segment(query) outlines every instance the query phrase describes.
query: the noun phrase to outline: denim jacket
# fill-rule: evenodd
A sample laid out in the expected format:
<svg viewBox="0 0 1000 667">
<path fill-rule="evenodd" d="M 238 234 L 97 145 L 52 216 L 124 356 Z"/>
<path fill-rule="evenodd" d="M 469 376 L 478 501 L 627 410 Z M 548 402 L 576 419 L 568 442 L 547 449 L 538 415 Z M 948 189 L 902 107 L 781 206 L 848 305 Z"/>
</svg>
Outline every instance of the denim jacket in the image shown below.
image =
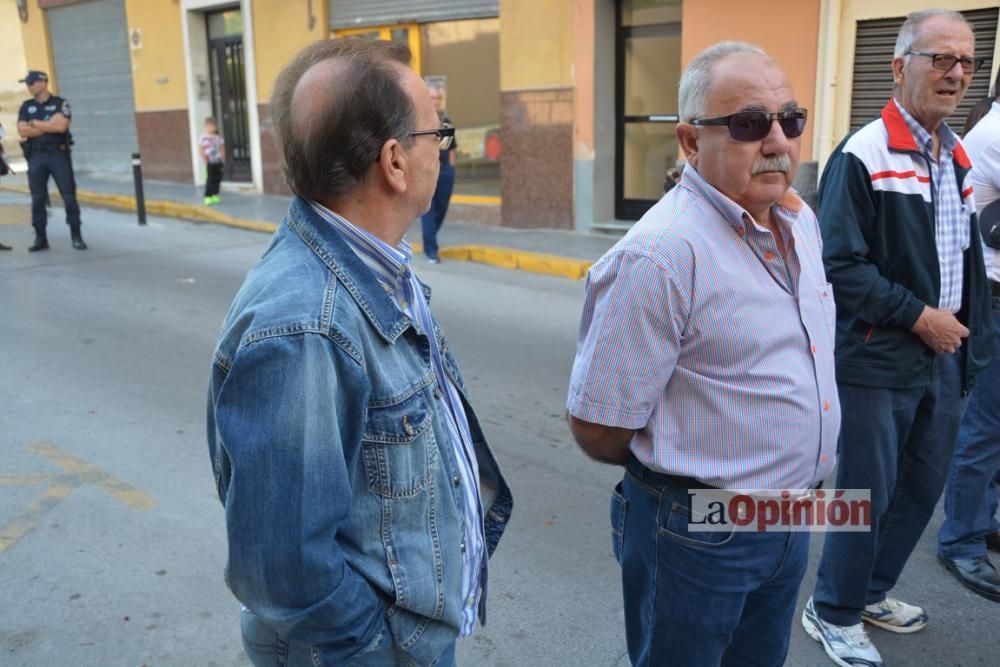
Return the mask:
<svg viewBox="0 0 1000 667">
<path fill-rule="evenodd" d="M 343 664 L 388 632 L 402 657 L 419 664 L 430 664 L 455 641 L 460 627 L 463 517 L 462 487 L 426 339 L 401 312 L 371 272 L 330 225 L 321 220 L 304 200 L 296 198 L 260 262 L 250 271 L 227 316 L 214 357 L 208 403 L 208 442 L 219 496 L 225 508 L 229 547 L 226 581 L 234 594 L 250 611 L 285 639 L 310 643 L 316 664 Z M 434 324 L 447 371 L 462 397 L 479 463 L 488 554 L 492 554 L 509 518 L 513 500 L 470 404 L 462 376 L 439 327 Z"/>
</svg>

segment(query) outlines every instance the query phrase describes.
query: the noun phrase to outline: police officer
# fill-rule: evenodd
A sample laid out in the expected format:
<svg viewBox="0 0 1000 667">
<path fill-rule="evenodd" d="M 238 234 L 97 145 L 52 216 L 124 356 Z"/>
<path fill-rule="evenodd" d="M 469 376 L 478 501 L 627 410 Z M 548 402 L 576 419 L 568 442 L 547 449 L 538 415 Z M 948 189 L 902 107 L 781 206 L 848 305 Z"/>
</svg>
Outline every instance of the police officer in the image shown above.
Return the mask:
<svg viewBox="0 0 1000 667">
<path fill-rule="evenodd" d="M 44 72 L 31 70 L 21 82 L 25 84 L 33 97 L 22 104 L 18 118 L 18 131 L 23 140 L 22 145 L 28 164 L 28 173 L 32 202 L 32 222 L 36 235 L 33 245 L 28 248 L 31 252 L 48 249 L 46 230 L 46 205 L 48 181 L 50 174 L 55 181 L 64 203 L 73 247 L 79 250 L 86 250 L 87 246 L 82 238 L 80 212 L 76 197 L 76 189 L 70 154 L 70 106 L 66 100 L 50 93 L 48 89 L 48 76 Z"/>
</svg>

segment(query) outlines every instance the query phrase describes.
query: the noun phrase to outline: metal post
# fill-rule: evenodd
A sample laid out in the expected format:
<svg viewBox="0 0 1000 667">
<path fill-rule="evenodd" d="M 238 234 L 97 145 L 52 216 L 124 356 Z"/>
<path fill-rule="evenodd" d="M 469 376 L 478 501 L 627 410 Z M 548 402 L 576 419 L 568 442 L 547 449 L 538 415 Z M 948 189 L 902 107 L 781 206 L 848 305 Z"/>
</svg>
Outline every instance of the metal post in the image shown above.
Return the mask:
<svg viewBox="0 0 1000 667">
<path fill-rule="evenodd" d="M 141 158 L 139 153 L 132 153 L 132 160 L 133 174 L 134 180 L 135 196 L 139 225 L 146 225 L 146 215 L 141 168 Z"/>
</svg>

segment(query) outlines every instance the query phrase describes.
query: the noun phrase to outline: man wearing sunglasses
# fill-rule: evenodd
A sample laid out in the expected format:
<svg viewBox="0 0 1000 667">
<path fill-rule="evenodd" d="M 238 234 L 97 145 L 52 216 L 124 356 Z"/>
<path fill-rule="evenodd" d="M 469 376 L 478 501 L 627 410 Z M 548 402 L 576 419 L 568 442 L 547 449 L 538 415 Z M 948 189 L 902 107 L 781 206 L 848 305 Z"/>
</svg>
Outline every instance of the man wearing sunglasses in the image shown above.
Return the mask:
<svg viewBox="0 0 1000 667">
<path fill-rule="evenodd" d="M 961 14 L 944 10 L 927 10 L 910 14 L 898 34 L 892 68 L 896 90 L 878 118 L 846 138 L 828 160 L 818 192 L 826 269 L 837 298 L 837 379 L 844 416 L 836 488 L 870 489 L 872 524 L 869 532 L 832 532 L 827 535 L 814 593 L 801 617 L 804 628 L 838 665 L 881 666 L 883 661 L 865 633 L 863 621 L 895 633 L 913 633 L 925 627 L 929 617 L 922 608 L 888 597 L 934 510 L 945 483 L 967 392 L 992 355 L 990 298 L 969 175 L 970 162 L 957 136 L 943 121 L 956 110 L 982 60 L 975 57 L 973 31 Z"/>
<path fill-rule="evenodd" d="M 428 209 L 438 178 L 439 152 L 453 130 L 441 127 L 425 83 L 409 68 L 410 52 L 404 44 L 356 39 L 318 41 L 296 55 L 273 86 L 272 111 L 289 183 L 296 196 L 262 259 L 247 277 L 225 321 L 212 365 L 208 409 L 208 437 L 217 490 L 226 512 L 229 543 L 226 582 L 242 604 L 243 645 L 255 666 L 454 665 L 456 638 L 470 635 L 485 616 L 487 564 L 510 515 L 512 499 L 471 407 L 461 373 L 429 308 L 430 291 L 413 274 L 411 249 L 403 237 L 413 220 Z"/>
<path fill-rule="evenodd" d="M 680 122 L 675 133 L 688 161 L 679 182 L 590 271 L 568 402 L 570 427 L 581 448 L 596 460 L 626 466 L 624 478 L 613 493 L 611 508 L 614 553 L 621 566 L 629 657 L 634 665 L 782 665 L 786 656 L 799 586 L 807 564 L 808 533 L 785 531 L 742 532 L 730 520 L 708 532 L 691 494 L 746 490 L 773 498 L 785 490 L 807 497 L 834 468 L 840 412 L 833 371 L 834 301 L 823 271 L 819 228 L 814 214 L 790 187 L 798 167 L 801 136 L 807 120 L 784 73 L 762 49 L 740 42 L 723 42 L 697 54 L 683 74 L 679 90 Z"/>
</svg>

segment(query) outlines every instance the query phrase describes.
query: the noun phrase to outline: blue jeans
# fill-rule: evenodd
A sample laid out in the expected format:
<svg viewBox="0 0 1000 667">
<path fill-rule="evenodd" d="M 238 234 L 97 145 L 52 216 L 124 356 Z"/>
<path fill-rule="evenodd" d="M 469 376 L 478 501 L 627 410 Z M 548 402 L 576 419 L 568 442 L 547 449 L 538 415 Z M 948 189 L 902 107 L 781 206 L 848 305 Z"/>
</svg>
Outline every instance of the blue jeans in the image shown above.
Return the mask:
<svg viewBox="0 0 1000 667">
<path fill-rule="evenodd" d="M 438 181 L 432 200 L 430 209 L 421 218 L 424 252 L 427 257 L 437 258 L 438 253 L 437 234 L 443 224 L 448 208 L 454 185 L 455 171 L 452 166 L 442 163 L 440 171 Z"/>
<path fill-rule="evenodd" d="M 284 639 L 252 613 L 244 608 L 241 613 L 241 626 L 245 651 L 255 667 L 339 667 L 339 663 L 324 657 L 321 647 L 312 645 L 306 642 Z M 387 626 L 371 643 L 349 659 L 345 667 L 422 667 L 398 653 Z M 455 646 L 453 642 L 438 659 L 431 663 L 433 667 L 455 667 Z"/>
<path fill-rule="evenodd" d="M 706 532 L 689 531 L 689 502 L 687 489 L 677 487 L 632 460 L 622 483 L 615 490 L 611 506 L 614 554 L 621 565 L 628 651 L 632 664 L 644 667 L 667 664 L 706 667 L 729 665 L 744 667 L 782 665 L 788 652 L 791 625 L 800 584 L 808 561 L 808 533 Z"/>
<path fill-rule="evenodd" d="M 939 532 L 939 555 L 949 559 L 969 559 L 986 554 L 985 536 L 1000 527 L 995 517 L 997 506 L 997 488 L 995 483 L 1000 471 L 1000 335 L 994 338 L 994 361 L 978 377 L 969 399 L 967 410 L 960 429 L 945 496 L 945 520 Z M 994 326 L 1000 332 L 1000 296 L 992 298 Z"/>
<path fill-rule="evenodd" d="M 872 526 L 869 532 L 831 532 L 826 535 L 814 596 L 816 611 L 827 622 L 843 626 L 858 624 L 864 606 L 882 601 L 894 585 L 934 511 L 946 480 L 963 409 L 958 353 L 934 358 L 929 386 L 912 389 L 891 389 L 839 384 L 843 420 L 839 442 L 837 489 L 870 489 Z"/>
</svg>

